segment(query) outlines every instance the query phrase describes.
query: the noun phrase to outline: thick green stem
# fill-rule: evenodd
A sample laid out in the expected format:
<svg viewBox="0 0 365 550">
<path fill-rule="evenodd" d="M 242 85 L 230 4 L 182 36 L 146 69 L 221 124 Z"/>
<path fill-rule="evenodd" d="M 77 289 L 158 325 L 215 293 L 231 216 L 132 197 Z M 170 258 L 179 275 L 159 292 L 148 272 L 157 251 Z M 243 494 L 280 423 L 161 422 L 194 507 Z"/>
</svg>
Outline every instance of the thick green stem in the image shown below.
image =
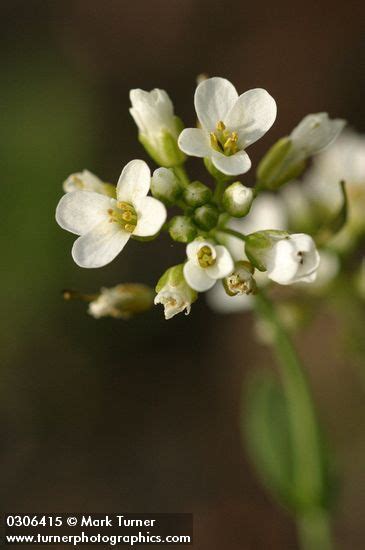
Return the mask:
<svg viewBox="0 0 365 550">
<path fill-rule="evenodd" d="M 301 550 L 333 550 L 332 536 L 330 529 L 330 523 L 328 515 L 322 508 L 318 510 L 314 510 L 306 514 L 304 514 L 296 520 L 297 531 Z"/>
<path fill-rule="evenodd" d="M 304 512 L 298 512 L 297 516 L 299 537 L 301 541 L 307 541 L 302 543 L 303 550 L 326 550 L 332 547 L 329 532 L 328 519 L 321 507 L 321 498 L 324 492 L 325 481 L 323 475 L 320 431 L 306 376 L 296 351 L 286 331 L 282 325 L 271 302 L 261 291 L 256 297 L 256 305 L 258 314 L 270 325 L 273 331 L 273 345 L 280 369 L 288 410 L 292 447 L 295 469 L 293 483 L 300 498 L 300 508 Z M 316 541 L 311 544 L 311 540 Z"/>
<path fill-rule="evenodd" d="M 216 187 L 214 191 L 213 198 L 213 200 L 217 206 L 220 206 L 222 200 L 223 194 L 228 183 L 227 181 L 220 179 L 222 180 L 216 180 Z"/>
</svg>

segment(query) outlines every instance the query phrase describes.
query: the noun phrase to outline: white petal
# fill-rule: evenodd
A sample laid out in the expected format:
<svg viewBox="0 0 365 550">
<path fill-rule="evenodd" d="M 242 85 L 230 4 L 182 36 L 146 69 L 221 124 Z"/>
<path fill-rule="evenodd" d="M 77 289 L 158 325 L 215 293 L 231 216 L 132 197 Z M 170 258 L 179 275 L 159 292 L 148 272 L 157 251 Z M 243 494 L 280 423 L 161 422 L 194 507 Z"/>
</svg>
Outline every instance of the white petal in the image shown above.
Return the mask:
<svg viewBox="0 0 365 550">
<path fill-rule="evenodd" d="M 261 138 L 269 129 L 275 121 L 277 112 L 276 102 L 270 94 L 264 89 L 258 88 L 247 91 L 239 97 L 228 114 L 225 122 L 229 131 L 236 131 L 239 136 L 239 143 L 240 147 L 244 148 Z"/>
<path fill-rule="evenodd" d="M 215 247 L 217 255 L 215 264 L 210 267 L 206 268 L 206 272 L 209 277 L 215 280 L 223 278 L 232 273 L 234 267 L 234 263 L 232 258 L 229 252 L 226 247 L 219 245 Z"/>
<path fill-rule="evenodd" d="M 199 157 L 203 157 L 210 156 L 211 150 L 208 135 L 205 131 L 199 128 L 187 128 L 182 131 L 178 139 L 178 144 L 180 149 L 187 154 L 193 156 Z"/>
<path fill-rule="evenodd" d="M 342 130 L 345 124 L 345 121 L 341 119 L 330 119 L 327 113 L 309 114 L 304 118 L 292 132 L 290 136 L 296 149 L 304 150 L 302 151 L 308 155 L 317 153 L 333 142 Z"/>
<path fill-rule="evenodd" d="M 268 277 L 272 280 L 280 284 L 286 285 L 287 284 L 292 284 L 298 271 L 299 267 L 298 258 L 296 255 L 297 252 L 290 239 L 283 239 L 276 243 L 268 254 L 267 263 L 267 267 Z"/>
<path fill-rule="evenodd" d="M 83 170 L 82 172 L 74 173 L 69 176 L 63 183 L 63 188 L 65 192 L 70 192 L 78 190 L 84 190 L 98 192 L 103 192 L 102 190 L 104 186 L 102 181 L 98 177 L 87 170 Z"/>
<path fill-rule="evenodd" d="M 155 235 L 160 230 L 166 219 L 167 214 L 165 206 L 158 200 L 152 197 L 148 196 L 141 199 L 136 203 L 134 203 L 137 212 L 138 220 L 137 225 L 133 233 L 134 235 L 143 237 Z"/>
<path fill-rule="evenodd" d="M 145 161 L 136 159 L 129 162 L 123 169 L 117 185 L 117 197 L 118 201 L 122 201 L 130 203 L 141 198 L 146 196 L 149 190 L 151 177 L 150 169 Z"/>
<path fill-rule="evenodd" d="M 212 157 L 212 161 L 215 167 L 223 173 L 229 175 L 237 175 L 245 173 L 251 168 L 251 162 L 249 157 L 245 151 L 242 150 L 230 156 L 226 156 L 221 153 L 217 151 L 213 151 Z"/>
<path fill-rule="evenodd" d="M 56 221 L 62 228 L 78 235 L 86 233 L 92 229 L 96 225 L 104 220 L 108 217 L 107 210 L 113 206 L 115 200 L 102 194 L 86 191 L 73 191 L 63 196 L 58 205 L 56 211 Z"/>
<path fill-rule="evenodd" d="M 204 129 L 210 132 L 215 130 L 217 122 L 221 121 L 225 122 L 225 118 L 239 96 L 234 86 L 226 79 L 218 77 L 213 77 L 201 82 L 196 89 L 194 100 L 195 107 L 198 118 Z"/>
<path fill-rule="evenodd" d="M 91 268 L 101 267 L 111 262 L 119 253 L 124 247 L 131 235 L 123 230 L 118 223 L 112 222 L 108 219 L 100 223 L 90 231 L 76 240 L 72 249 L 72 255 L 74 260 L 80 267 Z"/>
<path fill-rule="evenodd" d="M 216 257 L 216 252 L 215 248 L 209 241 L 205 241 L 200 239 L 196 239 L 187 245 L 186 249 L 186 253 L 189 260 L 191 260 L 198 265 L 197 254 L 200 249 L 205 246 L 208 246 L 210 249 L 212 254 L 212 258 L 215 259 Z"/>
<path fill-rule="evenodd" d="M 183 273 L 186 281 L 189 286 L 193 289 L 199 292 L 203 292 L 213 287 L 215 283 L 215 280 L 211 278 L 206 274 L 206 270 L 197 265 L 190 260 L 184 265 Z"/>
</svg>

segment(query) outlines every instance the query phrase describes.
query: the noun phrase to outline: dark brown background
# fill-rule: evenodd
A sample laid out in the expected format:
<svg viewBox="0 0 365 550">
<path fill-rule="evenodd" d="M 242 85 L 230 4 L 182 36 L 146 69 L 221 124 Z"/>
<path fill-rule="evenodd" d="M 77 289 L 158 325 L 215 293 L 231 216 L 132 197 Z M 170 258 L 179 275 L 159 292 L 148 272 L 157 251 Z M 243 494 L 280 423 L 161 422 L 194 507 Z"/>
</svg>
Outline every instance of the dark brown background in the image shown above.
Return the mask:
<svg viewBox="0 0 365 550">
<path fill-rule="evenodd" d="M 192 101 L 196 75 L 202 72 L 231 78 L 240 92 L 259 85 L 268 89 L 278 102 L 277 125 L 250 152 L 255 160 L 277 138 L 287 133 L 305 114 L 324 110 L 347 119 L 360 130 L 365 130 L 364 76 L 364 35 L 365 9 L 360 2 L 219 2 L 214 0 L 66 1 L 1 1 L 1 120 L 0 129 L 2 214 L 0 235 L 2 255 L 0 351 L 2 358 L 0 376 L 1 503 L 4 511 L 195 512 L 195 549 L 296 549 L 295 530 L 289 517 L 270 500 L 257 481 L 239 439 L 239 407 L 242 380 L 249 371 L 271 366 L 271 355 L 255 343 L 250 314 L 221 317 L 210 312 L 200 299 L 189 316 L 164 322 L 160 308 L 128 323 L 93 319 L 86 315 L 83 305 L 62 303 L 59 290 L 65 286 L 90 290 L 124 281 L 139 281 L 153 284 L 168 265 L 183 258 L 183 249 L 164 238 L 148 246 L 134 242 L 113 264 L 101 270 L 85 271 L 73 264 L 70 253 L 73 237 L 60 230 L 54 221 L 54 209 L 61 194 L 61 182 L 70 173 L 86 167 L 108 180 L 115 181 L 127 160 L 145 156 L 136 139 L 136 129 L 128 112 L 130 87 L 165 88 L 174 100 L 176 111 L 189 126 L 195 122 Z M 342 488 L 335 514 L 336 535 L 342 549 L 359 550 L 364 547 L 365 461 L 364 385 L 355 364 L 340 354 L 341 324 L 325 310 L 299 342 L 312 381 L 319 409 L 343 469 Z"/>
</svg>

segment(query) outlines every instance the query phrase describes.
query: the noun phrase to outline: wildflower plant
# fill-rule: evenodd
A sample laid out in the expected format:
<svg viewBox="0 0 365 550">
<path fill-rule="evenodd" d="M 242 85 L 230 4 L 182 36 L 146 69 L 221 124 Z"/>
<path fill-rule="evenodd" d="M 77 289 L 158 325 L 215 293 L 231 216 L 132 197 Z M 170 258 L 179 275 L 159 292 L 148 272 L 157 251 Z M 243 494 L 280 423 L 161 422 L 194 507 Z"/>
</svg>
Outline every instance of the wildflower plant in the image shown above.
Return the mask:
<svg viewBox="0 0 365 550">
<path fill-rule="evenodd" d="M 89 268 L 103 267 L 123 251 L 129 239 L 156 238 L 161 231 L 167 231 L 172 240 L 185 244 L 185 253 L 182 257 L 182 269 L 176 270 L 180 278 L 173 291 L 161 287 L 161 276 L 155 302 L 164 304 L 166 319 L 182 311 L 188 313 L 192 302 L 186 304 L 187 296 L 207 291 L 217 284 L 227 289 L 226 279 L 236 280 L 235 292 L 228 291 L 229 296 L 248 294 L 259 288 L 255 280 L 255 270 L 264 271 L 272 281 L 284 285 L 315 280 L 320 260 L 316 246 L 310 235 L 286 233 L 285 228 L 260 228 L 249 234 L 232 229 L 231 220 L 244 220 L 263 190 L 279 188 L 284 182 L 302 171 L 309 156 L 321 150 L 336 138 L 345 123 L 340 120 L 332 120 L 324 113 L 308 116 L 285 138 L 272 147 L 259 164 L 257 172 L 257 185 L 251 188 L 238 179 L 252 167 L 246 150 L 264 135 L 274 123 L 277 111 L 276 102 L 265 89 L 256 88 L 239 95 L 232 83 L 223 78 L 215 77 L 204 80 L 197 86 L 194 101 L 199 128 L 184 128 L 181 120 L 175 115 L 172 101 L 164 90 L 156 89 L 150 92 L 135 90 L 130 91 L 131 107 L 130 112 L 137 125 L 139 139 L 147 152 L 160 167 L 152 172 L 144 160 L 131 160 L 123 169 L 116 187 L 86 170 L 68 177 L 63 185 L 65 193 L 57 206 L 56 219 L 61 227 L 79 236 L 72 247 L 72 256 L 79 266 Z M 188 155 L 202 157 L 209 174 L 206 182 L 191 180 L 184 169 Z M 244 243 L 241 257 L 235 258 L 227 236 L 234 236 Z M 239 262 L 245 262 L 253 284 L 247 285 L 244 278 L 240 280 L 242 269 Z M 181 213 L 168 217 L 169 207 L 180 209 Z M 191 292 L 178 292 L 187 285 Z M 175 307 L 180 302 L 185 307 Z"/>
<path fill-rule="evenodd" d="M 247 150 L 269 131 L 276 119 L 277 107 L 274 98 L 264 89 L 256 88 L 239 95 L 232 83 L 221 77 L 202 79 L 196 88 L 194 102 L 198 122 L 196 128 L 186 128 L 175 114 L 172 102 L 165 90 L 132 90 L 130 112 L 137 126 L 139 142 L 158 167 L 152 173 L 145 160 L 131 160 L 123 169 L 116 185 L 104 181 L 86 170 L 69 176 L 63 186 L 65 193 L 57 206 L 56 219 L 60 226 L 78 236 L 72 248 L 73 259 L 80 267 L 91 268 L 103 267 L 119 255 L 130 240 L 147 241 L 157 238 L 161 232 L 167 232 L 172 240 L 181 244 L 181 263 L 165 267 L 153 290 L 145 285 L 124 283 L 91 295 L 68 292 L 67 298 L 82 298 L 89 303 L 89 313 L 96 318 L 107 316 L 124 319 L 160 303 L 164 308 L 165 318 L 170 319 L 182 311 L 189 315 L 192 305 L 202 293 L 208 293 L 208 303 L 224 312 L 255 309 L 266 332 L 266 339 L 275 347 L 281 371 L 283 386 L 267 379 L 252 392 L 246 430 L 252 456 L 265 483 L 285 506 L 295 515 L 303 548 L 331 548 L 328 523 L 329 467 L 305 374 L 286 331 L 286 324 L 267 291 L 273 286 L 292 287 L 303 293 L 310 287 L 320 293 L 338 274 L 342 261 L 340 244 L 351 242 L 351 235 L 365 234 L 360 197 L 365 205 L 364 141 L 348 132 L 332 147 L 345 125 L 345 121 L 331 118 L 325 113 L 309 114 L 287 135 L 272 145 L 256 167 L 256 184 L 248 186 L 244 176 L 252 167 Z M 186 165 L 189 156 L 201 158 L 207 171 L 205 181 L 199 181 L 187 174 Z M 326 189 L 326 175 L 341 158 L 345 157 L 337 174 L 332 174 Z M 346 189 L 346 162 L 352 177 L 349 199 Z M 279 404 L 280 427 L 273 424 L 275 406 Z M 356 162 L 349 159 L 350 142 L 356 145 Z M 365 279 L 362 265 L 356 281 Z M 349 220 L 349 203 L 355 219 Z M 140 247 L 148 246 L 148 242 L 139 242 Z"/>
</svg>

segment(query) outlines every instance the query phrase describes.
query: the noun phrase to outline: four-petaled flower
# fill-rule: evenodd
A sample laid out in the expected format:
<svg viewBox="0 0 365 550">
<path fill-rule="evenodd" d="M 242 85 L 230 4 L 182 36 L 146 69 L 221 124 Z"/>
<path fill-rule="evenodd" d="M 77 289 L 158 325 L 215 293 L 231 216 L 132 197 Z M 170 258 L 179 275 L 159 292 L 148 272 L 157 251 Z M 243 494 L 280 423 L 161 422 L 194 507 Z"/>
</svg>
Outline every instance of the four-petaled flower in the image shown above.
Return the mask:
<svg viewBox="0 0 365 550">
<path fill-rule="evenodd" d="M 203 292 L 213 287 L 217 280 L 225 277 L 233 271 L 234 263 L 230 254 L 225 246 L 219 245 L 215 245 L 208 241 L 200 240 L 195 240 L 187 245 L 186 251 L 188 259 L 184 266 L 183 272 L 186 281 L 190 287 L 199 292 Z"/>
<path fill-rule="evenodd" d="M 62 228 L 80 236 L 75 242 L 72 249 L 72 255 L 75 262 L 81 267 L 92 268 L 102 267 L 112 261 L 121 251 L 132 236 L 146 237 L 155 235 L 161 228 L 166 218 L 166 210 L 164 205 L 156 199 L 147 195 L 150 188 L 151 175 L 147 164 L 141 160 L 133 160 L 124 167 L 116 188 L 116 199 L 102 194 L 89 191 L 74 191 L 63 196 L 58 205 L 56 212 L 56 220 Z"/>
<path fill-rule="evenodd" d="M 186 153 L 193 156 L 210 158 L 215 167 L 224 174 L 231 175 L 243 174 L 251 168 L 251 162 L 245 149 L 264 135 L 275 121 L 277 109 L 275 101 L 266 90 L 259 88 L 250 90 L 239 96 L 234 86 L 227 79 L 214 77 L 201 82 L 197 87 L 194 100 L 196 112 L 202 128 L 190 128 L 183 130 L 179 137 L 179 147 Z"/>
</svg>

